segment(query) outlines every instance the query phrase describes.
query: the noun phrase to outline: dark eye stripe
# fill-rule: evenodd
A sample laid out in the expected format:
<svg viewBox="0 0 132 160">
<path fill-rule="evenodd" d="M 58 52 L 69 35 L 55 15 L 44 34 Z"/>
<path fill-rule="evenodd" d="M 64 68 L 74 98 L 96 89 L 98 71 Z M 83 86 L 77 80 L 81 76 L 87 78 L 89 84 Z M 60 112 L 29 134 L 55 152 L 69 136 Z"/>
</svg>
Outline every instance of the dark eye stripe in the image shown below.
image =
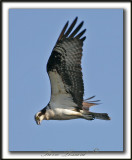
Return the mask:
<svg viewBox="0 0 132 160">
<path fill-rule="evenodd" d="M 51 109 L 50 102 L 48 105 L 49 109 Z"/>
<path fill-rule="evenodd" d="M 36 120 L 39 120 L 39 117 L 37 115 Z"/>
</svg>

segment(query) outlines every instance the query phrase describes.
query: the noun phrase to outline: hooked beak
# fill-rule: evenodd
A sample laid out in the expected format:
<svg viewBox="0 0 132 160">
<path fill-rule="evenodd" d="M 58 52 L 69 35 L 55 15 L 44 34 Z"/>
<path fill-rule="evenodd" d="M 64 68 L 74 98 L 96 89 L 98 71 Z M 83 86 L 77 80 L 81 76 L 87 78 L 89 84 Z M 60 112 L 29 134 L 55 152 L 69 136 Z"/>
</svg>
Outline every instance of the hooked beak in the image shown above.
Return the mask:
<svg viewBox="0 0 132 160">
<path fill-rule="evenodd" d="M 41 122 L 39 117 L 37 117 L 39 116 L 35 117 L 35 122 L 36 120 L 37 125 L 40 125 Z"/>
<path fill-rule="evenodd" d="M 39 120 L 35 122 L 38 124 L 36 125 L 40 125 L 40 120 Z"/>
</svg>

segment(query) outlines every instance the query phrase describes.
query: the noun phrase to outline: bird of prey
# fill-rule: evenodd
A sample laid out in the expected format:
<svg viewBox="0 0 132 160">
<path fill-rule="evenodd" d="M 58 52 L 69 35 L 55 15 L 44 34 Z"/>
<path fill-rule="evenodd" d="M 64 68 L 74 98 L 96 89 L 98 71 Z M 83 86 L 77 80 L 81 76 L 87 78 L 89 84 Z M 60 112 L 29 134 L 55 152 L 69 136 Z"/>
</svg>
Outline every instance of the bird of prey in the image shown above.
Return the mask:
<svg viewBox="0 0 132 160">
<path fill-rule="evenodd" d="M 78 17 L 76 17 L 68 29 L 68 20 L 67 22 L 62 30 L 56 43 L 49 58 L 47 65 L 47 72 L 49 76 L 51 87 L 51 94 L 50 101 L 47 105 L 46 107 L 45 107 L 35 115 L 35 120 L 38 125 L 40 124 L 42 120 L 65 120 L 81 118 L 88 120 L 100 119 L 105 120 L 110 120 L 110 118 L 107 113 L 100 113 L 90 112 L 89 109 L 92 106 L 99 104 L 98 101 L 91 101 L 91 99 L 95 97 L 93 96 L 85 100 L 83 99 L 84 91 L 84 85 L 83 81 L 81 63 L 82 54 L 83 48 L 82 50 L 84 40 L 86 39 L 86 36 L 83 36 L 86 30 L 86 29 L 83 30 L 79 33 L 78 33 L 81 28 L 82 27 L 84 22 L 83 21 L 73 30 L 76 24 Z"/>
</svg>

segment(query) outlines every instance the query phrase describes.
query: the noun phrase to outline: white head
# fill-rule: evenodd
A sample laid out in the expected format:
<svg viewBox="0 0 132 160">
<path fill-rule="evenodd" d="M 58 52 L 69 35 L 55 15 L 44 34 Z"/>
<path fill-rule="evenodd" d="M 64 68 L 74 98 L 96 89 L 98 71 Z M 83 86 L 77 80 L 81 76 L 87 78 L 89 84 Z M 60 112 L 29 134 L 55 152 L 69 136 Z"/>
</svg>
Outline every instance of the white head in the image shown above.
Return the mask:
<svg viewBox="0 0 132 160">
<path fill-rule="evenodd" d="M 46 108 L 43 109 L 35 115 L 35 120 L 38 125 L 40 125 L 41 121 L 45 119 L 45 116 Z"/>
</svg>

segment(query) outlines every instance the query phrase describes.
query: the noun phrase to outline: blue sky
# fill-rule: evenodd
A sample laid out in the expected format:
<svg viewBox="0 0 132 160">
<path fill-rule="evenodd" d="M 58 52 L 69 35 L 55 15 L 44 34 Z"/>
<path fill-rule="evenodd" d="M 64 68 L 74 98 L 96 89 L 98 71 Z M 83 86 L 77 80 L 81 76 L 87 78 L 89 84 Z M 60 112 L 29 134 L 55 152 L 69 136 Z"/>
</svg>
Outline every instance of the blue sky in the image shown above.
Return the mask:
<svg viewBox="0 0 132 160">
<path fill-rule="evenodd" d="M 9 151 L 92 151 L 97 148 L 100 151 L 123 151 L 123 10 L 121 9 L 10 9 L 9 12 Z M 81 21 L 85 21 L 82 30 L 86 28 L 87 30 L 85 34 L 87 38 L 84 42 L 83 50 L 82 65 L 83 76 L 85 91 L 84 99 L 94 95 L 96 95 L 95 100 L 100 99 L 102 104 L 92 107 L 91 111 L 95 112 L 108 113 L 111 118 L 110 121 L 97 120 L 89 121 L 81 119 L 62 121 L 53 120 L 47 121 L 43 121 L 41 125 L 37 125 L 34 119 L 34 115 L 44 107 L 46 106 L 50 99 L 50 83 L 48 75 L 46 71 L 46 64 L 53 48 L 60 33 L 67 20 L 71 23 L 77 15 L 78 19 L 77 26 Z"/>
</svg>

